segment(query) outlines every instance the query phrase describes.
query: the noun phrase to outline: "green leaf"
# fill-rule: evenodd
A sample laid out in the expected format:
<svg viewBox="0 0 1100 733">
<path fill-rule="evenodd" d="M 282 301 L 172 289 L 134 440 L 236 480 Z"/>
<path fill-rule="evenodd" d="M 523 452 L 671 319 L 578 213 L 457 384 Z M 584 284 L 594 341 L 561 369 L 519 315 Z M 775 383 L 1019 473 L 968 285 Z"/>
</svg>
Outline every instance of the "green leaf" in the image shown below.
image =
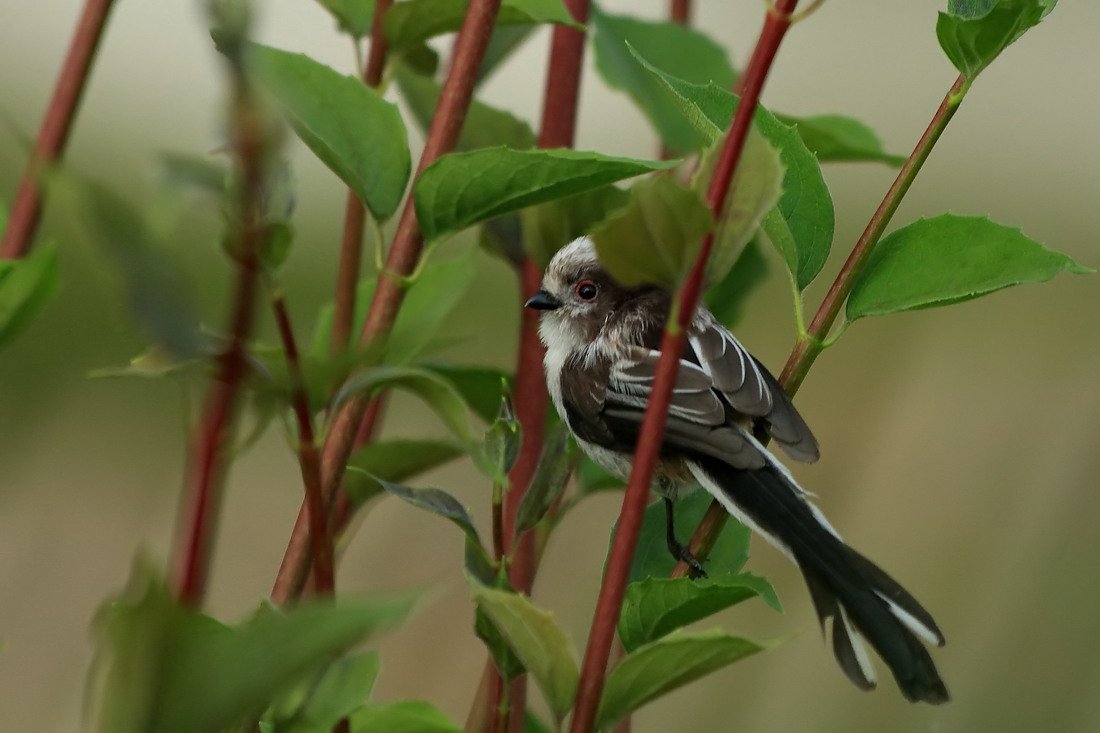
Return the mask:
<svg viewBox="0 0 1100 733">
<path fill-rule="evenodd" d="M 220 196 L 226 191 L 229 178 L 228 168 L 224 160 L 220 160 L 210 155 L 199 155 L 183 152 L 163 152 L 161 156 L 162 174 L 167 183 L 183 187 L 190 187 Z"/>
<path fill-rule="evenodd" d="M 906 157 L 885 153 L 880 140 L 873 130 L 859 120 L 842 115 L 825 115 L 798 117 L 776 114 L 777 118 L 784 124 L 795 128 L 808 149 L 822 162 L 857 162 L 861 161 L 880 162 L 896 167 L 905 163 Z"/>
<path fill-rule="evenodd" d="M 615 211 L 626 207 L 630 199 L 629 192 L 610 184 L 583 193 L 525 209 L 522 213 L 523 246 L 527 253 L 540 268 L 544 269 L 558 249 L 577 238 L 588 234 Z"/>
<path fill-rule="evenodd" d="M 319 311 L 313 329 L 309 352 L 313 356 L 319 359 L 328 359 L 332 340 L 332 331 L 335 313 L 335 307 L 333 302 L 327 302 Z M 352 321 L 353 327 L 364 322 L 377 285 L 377 279 L 373 277 L 367 277 L 359 281 L 356 292 L 355 313 Z"/>
<path fill-rule="evenodd" d="M 747 573 L 712 579 L 692 580 L 688 578 L 649 578 L 627 585 L 618 626 L 619 635 L 626 650 L 631 652 L 643 645 L 665 636 L 676 630 L 750 598 L 759 596 L 770 606 L 781 613 L 781 607 L 773 589 L 766 579 Z"/>
<path fill-rule="evenodd" d="M 420 175 L 414 186 L 415 205 L 422 232 L 427 241 L 434 241 L 496 216 L 525 207 L 573 195 L 646 172 L 674 167 L 678 161 L 643 161 L 564 149 L 516 151 L 505 148 L 488 148 L 442 156 Z"/>
<path fill-rule="evenodd" d="M 488 428 L 480 451 L 482 455 L 479 464 L 490 469 L 485 473 L 498 484 L 506 486 L 508 474 L 514 464 L 519 452 L 521 443 L 521 427 L 515 416 L 510 397 L 506 392 L 502 397 L 497 417 Z"/>
<path fill-rule="evenodd" d="M 968 2 L 957 2 L 952 4 L 948 13 L 940 12 L 936 23 L 936 34 L 942 49 L 955 67 L 970 81 L 989 65 L 999 54 L 1042 19 L 1053 7 L 1054 3 L 1041 0 L 1000 0 L 996 4 Z"/>
<path fill-rule="evenodd" d="M 555 500 L 564 490 L 571 466 L 571 457 L 568 431 L 559 422 L 546 438 L 535 474 L 521 500 L 517 510 L 516 529 L 517 534 L 534 528 L 543 518 Z"/>
<path fill-rule="evenodd" d="M 330 12 L 337 21 L 340 30 L 358 40 L 370 35 L 371 31 L 375 4 L 374 0 L 318 0 L 318 2 Z"/>
<path fill-rule="evenodd" d="M 712 83 L 722 88 L 730 88 L 737 78 L 724 48 L 699 31 L 676 23 L 647 21 L 625 16 L 606 14 L 594 6 L 590 12 L 596 68 L 609 86 L 627 93 L 655 128 L 661 139 L 671 150 L 680 156 L 705 146 L 703 139 L 681 115 L 660 84 L 637 60 L 635 53 L 671 75 L 698 84 Z"/>
<path fill-rule="evenodd" d="M 183 361 L 204 355 L 204 340 L 201 335 L 198 312 L 186 272 L 172 252 L 159 240 L 136 208 L 99 183 L 67 173 L 59 173 L 52 183 L 60 195 L 69 201 L 80 233 L 99 249 L 103 257 L 119 276 L 131 315 L 145 335 L 157 345 Z"/>
<path fill-rule="evenodd" d="M 412 700 L 406 700 L 387 705 L 372 705 L 361 708 L 350 717 L 351 733 L 462 733 L 462 729 L 447 718 L 444 714 L 427 702 Z"/>
<path fill-rule="evenodd" d="M 356 506 L 360 506 L 370 499 L 383 492 L 384 488 L 375 477 L 391 482 L 400 483 L 444 464 L 466 453 L 466 448 L 460 444 L 446 441 L 394 439 L 396 440 L 372 441 L 351 456 L 347 467 L 354 469 L 345 476 L 345 489 Z"/>
<path fill-rule="evenodd" d="M 719 281 L 726 276 L 749 242 L 757 232 L 765 215 L 776 208 L 782 192 L 783 169 L 777 152 L 753 126 L 749 129 L 738 165 L 733 177 L 716 233 L 706 270 L 708 283 Z M 703 156 L 691 184 L 704 197 L 721 154 L 724 141 L 717 141 Z"/>
<path fill-rule="evenodd" d="M 223 730 L 243 723 L 249 716 L 258 715 L 270 699 L 313 677 L 336 656 L 371 635 L 394 627 L 413 609 L 411 597 L 377 597 L 354 601 L 308 601 L 285 611 L 266 606 L 251 619 L 235 627 L 227 627 L 209 617 L 176 605 L 163 581 L 139 566 L 125 595 L 104 608 L 99 621 L 101 644 L 93 674 L 98 676 L 92 688 L 100 691 L 96 730 L 112 733 L 158 733 Z"/>
<path fill-rule="evenodd" d="M 485 644 L 496 667 L 506 681 L 510 682 L 526 671 L 522 663 L 501 631 L 481 607 L 475 607 L 475 633 Z M 502 568 L 492 576 L 481 580 L 485 586 L 509 593 L 516 593 L 508 581 L 506 570 Z"/>
<path fill-rule="evenodd" d="M 465 17 L 469 0 L 411 0 L 394 4 L 385 17 L 385 34 L 392 47 L 398 49 L 447 33 L 459 30 Z M 503 0 L 496 22 L 496 26 L 513 25 L 527 25 L 539 23 L 553 23 L 583 29 L 581 25 L 577 24 L 560 0 Z"/>
<path fill-rule="evenodd" d="M 579 678 L 577 663 L 570 641 L 551 614 L 536 607 L 524 596 L 490 588 L 476 583 L 470 583 L 471 596 L 506 638 L 520 660 L 539 685 L 556 718 L 561 720 L 572 706 Z"/>
<path fill-rule="evenodd" d="M 832 201 L 817 159 L 809 150 L 796 130 L 780 122 L 771 112 L 758 105 L 753 121 L 767 141 L 778 149 L 784 171 L 782 195 L 777 206 L 779 216 L 765 215 L 762 227 L 774 243 L 777 238 L 787 238 L 793 243 L 798 265 L 791 270 L 800 291 L 818 275 L 828 256 L 835 222 Z M 712 143 L 729 127 L 737 107 L 738 97 L 713 85 L 696 85 L 668 75 L 639 58 L 640 62 L 658 79 L 677 102 L 682 114 Z"/>
<path fill-rule="evenodd" d="M 674 289 L 682 282 L 697 258 L 704 235 L 714 226 L 710 211 L 700 195 L 669 176 L 656 176 L 639 182 L 630 188 L 630 200 L 628 206 L 603 222 L 592 234 L 600 260 L 614 278 L 625 285 L 652 284 Z"/>
<path fill-rule="evenodd" d="M 585 495 L 599 491 L 623 489 L 624 482 L 610 474 L 587 457 L 583 456 L 580 461 L 576 475 L 581 494 Z"/>
<path fill-rule="evenodd" d="M 1009 286 L 1027 282 L 1044 282 L 1064 270 L 1079 274 L 1093 271 L 1027 237 L 1018 229 L 994 223 L 987 218 L 945 214 L 931 219 L 921 219 L 886 236 L 875 246 L 854 285 L 846 306 L 847 320 L 853 321 L 861 317 L 936 306 L 969 300 Z"/>
<path fill-rule="evenodd" d="M 468 422 L 465 403 L 460 394 L 451 383 L 433 372 L 421 368 L 380 366 L 364 370 L 352 376 L 342 387 L 333 400 L 334 406 L 338 406 L 354 394 L 371 393 L 390 388 L 403 389 L 417 395 L 433 409 L 455 436 L 467 446 L 472 446 L 476 440 Z"/>
<path fill-rule="evenodd" d="M 60 268 L 56 245 L 50 242 L 39 245 L 27 256 L 19 260 L 0 260 L 0 347 L 10 341 L 33 321 L 50 300 L 55 296 L 60 286 Z M 4 231 L 4 217 L 0 214 L 0 232 Z"/>
<path fill-rule="evenodd" d="M 723 279 L 710 287 L 706 293 L 706 306 L 719 321 L 727 326 L 731 326 L 740 320 L 747 297 L 755 287 L 764 281 L 767 273 L 767 263 L 758 240 L 754 238 L 743 249 L 741 255 Z"/>
<path fill-rule="evenodd" d="M 647 507 L 628 582 L 636 582 L 648 577 L 669 577 L 677 562 L 668 551 L 666 539 L 666 514 L 663 500 L 657 500 Z M 709 558 L 698 558 L 705 566 L 710 578 L 719 578 L 740 572 L 748 558 L 750 530 L 738 522 L 731 520 L 726 524 L 713 549 Z M 712 498 L 704 491 L 697 491 L 676 501 L 674 514 L 676 537 L 686 545 L 710 504 Z"/>
<path fill-rule="evenodd" d="M 535 147 L 536 137 L 530 126 L 510 113 L 493 107 L 474 99 L 471 104 L 455 148 L 457 152 L 502 145 L 515 149 L 527 149 Z M 418 73 L 402 63 L 396 66 L 395 81 L 413 117 L 422 131 L 428 130 L 436 109 L 442 89 L 441 85 L 428 75 Z"/>
<path fill-rule="evenodd" d="M 596 729 L 607 728 L 626 715 L 655 699 L 673 690 L 743 658 L 764 650 L 762 646 L 744 639 L 728 635 L 716 630 L 697 634 L 677 633 L 641 648 L 629 655 L 611 670 L 607 678 L 596 719 Z"/>
<path fill-rule="evenodd" d="M 527 25 L 505 26 L 497 25 L 494 29 L 484 56 L 478 76 L 478 84 L 483 83 L 495 70 L 504 61 L 528 39 L 537 28 L 537 25 Z"/>
<path fill-rule="evenodd" d="M 367 700 L 380 669 L 380 657 L 376 650 L 341 658 L 332 662 L 319 677 L 301 686 L 277 705 L 269 717 L 278 733 L 313 733 L 330 730 L 341 720 L 363 705 Z"/>
<path fill-rule="evenodd" d="M 253 44 L 250 59 L 259 81 L 274 94 L 284 109 L 292 127 L 305 144 L 365 203 L 375 218 L 381 221 L 388 219 L 401 201 L 410 175 L 411 163 L 405 127 L 397 107 L 387 102 L 376 92 L 354 77 L 343 75 L 303 54 L 296 54 Z"/>
<path fill-rule="evenodd" d="M 441 376 L 455 388 L 471 410 L 486 422 L 492 422 L 498 412 L 504 389 L 510 386 L 512 379 L 511 375 L 499 369 L 487 367 L 474 367 L 449 363 L 428 361 L 421 363 L 420 367 Z"/>
<path fill-rule="evenodd" d="M 537 718 L 532 711 L 529 709 L 525 711 L 525 718 L 524 733 L 551 733 L 550 727 Z"/>
<path fill-rule="evenodd" d="M 475 273 L 473 254 L 477 251 L 472 248 L 467 252 L 454 259 L 430 263 L 419 275 L 408 290 L 390 333 L 385 340 L 383 363 L 400 367 L 411 362 L 421 355 L 430 345 L 440 327 L 466 293 Z"/>
</svg>

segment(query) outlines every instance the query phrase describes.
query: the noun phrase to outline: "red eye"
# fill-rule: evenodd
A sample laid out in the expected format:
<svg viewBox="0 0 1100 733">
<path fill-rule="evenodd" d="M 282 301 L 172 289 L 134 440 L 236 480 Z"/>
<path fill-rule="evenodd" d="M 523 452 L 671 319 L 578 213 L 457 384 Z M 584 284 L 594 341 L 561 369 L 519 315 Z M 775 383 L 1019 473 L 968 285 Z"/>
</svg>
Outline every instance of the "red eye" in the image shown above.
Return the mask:
<svg viewBox="0 0 1100 733">
<path fill-rule="evenodd" d="M 590 302 L 594 300 L 598 296 L 599 290 L 598 285 L 594 282 L 590 280 L 584 280 L 577 284 L 575 291 L 578 298 L 583 301 Z"/>
</svg>

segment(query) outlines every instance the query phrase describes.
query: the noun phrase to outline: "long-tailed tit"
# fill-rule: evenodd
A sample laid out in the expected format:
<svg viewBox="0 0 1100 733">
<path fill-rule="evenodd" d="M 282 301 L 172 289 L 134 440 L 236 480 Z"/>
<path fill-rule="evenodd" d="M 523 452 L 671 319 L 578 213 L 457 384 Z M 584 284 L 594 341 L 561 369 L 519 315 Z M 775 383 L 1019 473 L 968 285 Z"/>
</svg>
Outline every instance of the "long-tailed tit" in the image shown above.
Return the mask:
<svg viewBox="0 0 1100 733">
<path fill-rule="evenodd" d="M 903 694 L 910 700 L 942 704 L 950 697 L 923 642 L 942 647 L 945 639 L 930 614 L 892 578 L 845 543 L 782 464 L 751 434 L 752 425 L 762 428 L 792 459 L 809 462 L 818 459 L 817 441 L 773 376 L 702 306 L 691 321 L 679 368 L 653 489 L 664 497 L 669 511 L 668 542 L 674 555 L 691 563 L 698 575 L 703 569 L 673 537 L 671 518 L 672 499 L 701 485 L 735 517 L 759 533 L 797 564 L 804 576 L 823 629 L 830 618 L 833 650 L 843 671 L 859 688 L 872 689 L 877 681 L 864 638 L 890 667 Z M 623 479 L 628 476 L 655 373 L 663 331 L 670 309 L 670 292 L 654 286 L 622 287 L 600 266 L 592 240 L 581 237 L 560 250 L 550 262 L 540 288 L 525 305 L 542 311 L 539 331 L 546 348 L 545 367 L 549 392 L 560 415 L 582 448 L 599 466 Z"/>
</svg>

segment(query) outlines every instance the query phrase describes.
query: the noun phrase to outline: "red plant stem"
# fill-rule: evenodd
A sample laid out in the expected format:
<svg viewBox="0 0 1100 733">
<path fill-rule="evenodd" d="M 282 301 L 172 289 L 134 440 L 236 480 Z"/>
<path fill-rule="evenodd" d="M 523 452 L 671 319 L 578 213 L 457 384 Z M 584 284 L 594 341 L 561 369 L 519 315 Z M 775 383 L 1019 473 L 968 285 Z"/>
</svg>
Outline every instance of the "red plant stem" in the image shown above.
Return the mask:
<svg viewBox="0 0 1100 733">
<path fill-rule="evenodd" d="M 599 597 L 585 656 L 570 730 L 574 733 L 586 733 L 592 730 L 602 690 L 611 647 L 648 494 L 658 459 L 673 388 L 686 336 L 686 329 L 694 314 L 701 293 L 706 262 L 713 244 L 713 231 L 705 238 L 699 255 L 680 292 L 676 307 L 664 334 L 653 387 L 644 419 L 618 524 Z M 781 41 L 790 25 L 789 17 L 798 0 L 778 0 L 766 16 L 763 29 L 746 72 L 744 91 L 707 192 L 707 201 L 717 221 L 721 214 L 765 80 Z"/>
<path fill-rule="evenodd" d="M 299 462 L 303 480 L 310 532 L 313 561 L 313 573 L 318 594 L 331 596 L 335 590 L 334 577 L 333 546 L 329 535 L 327 515 L 321 491 L 320 457 L 315 439 L 312 416 L 302 373 L 296 341 L 283 296 L 277 295 L 271 300 L 279 334 L 283 345 L 292 389 L 292 406 L 297 421 Z"/>
<path fill-rule="evenodd" d="M 114 0 L 86 0 L 37 138 L 35 146 L 23 176 L 11 210 L 7 227 L 0 248 L 0 259 L 19 259 L 29 251 L 41 215 L 42 201 L 38 177 L 43 167 L 49 165 L 60 157 L 67 142 L 81 97 Z"/>
<path fill-rule="evenodd" d="M 956 111 L 961 100 L 959 96 L 966 84 L 966 78 L 960 74 L 950 89 L 860 237 L 827 293 L 809 326 L 808 337 L 800 337 L 780 374 L 779 383 L 792 398 L 799 389 L 812 365 L 824 348 L 823 344 L 870 253 L 881 237 L 916 176 Z M 705 557 L 713 547 L 728 518 L 728 514 L 718 501 L 713 501 L 690 540 L 689 549 L 696 557 Z M 681 562 L 674 568 L 673 577 L 684 577 L 688 571 L 687 565 Z"/>
<path fill-rule="evenodd" d="M 361 262 L 363 237 L 367 210 L 354 191 L 349 189 L 346 200 L 344 225 L 334 305 L 331 351 L 333 356 L 340 354 L 349 344 L 352 332 Z M 377 0 L 374 11 L 368 63 L 363 73 L 364 84 L 375 89 L 379 86 L 385 65 L 388 47 L 383 30 L 384 15 L 392 4 L 392 0 Z"/>
<path fill-rule="evenodd" d="M 498 14 L 501 0 L 472 0 L 457 39 L 454 60 L 429 130 L 417 174 L 441 156 L 453 150 L 470 104 L 479 69 Z M 416 217 L 412 196 L 407 201 L 383 270 L 378 277 L 378 286 L 359 339 L 360 345 L 367 346 L 385 337 L 391 329 L 404 295 L 404 278 L 411 274 L 422 256 L 423 240 Z M 369 395 L 361 395 L 350 400 L 336 415 L 322 451 L 322 492 L 327 505 L 332 505 L 370 399 Z M 296 597 L 304 585 L 308 570 L 308 543 L 293 532 L 273 592 L 273 599 Z"/>
<path fill-rule="evenodd" d="M 228 346 L 219 358 L 217 378 L 211 390 L 194 441 L 184 489 L 181 534 L 173 556 L 175 594 L 180 604 L 193 608 L 201 607 L 207 588 L 227 454 L 230 448 L 232 422 L 244 378 L 248 370 L 245 358 L 245 343 L 252 329 L 262 229 L 259 211 L 263 195 L 263 126 L 243 77 L 237 70 L 234 77 L 233 142 L 243 183 L 238 204 L 240 225 L 237 251 L 238 271 Z"/>
<path fill-rule="evenodd" d="M 691 0 L 670 0 L 669 11 L 670 20 L 681 25 L 688 25 L 690 22 L 691 8 Z"/>
</svg>

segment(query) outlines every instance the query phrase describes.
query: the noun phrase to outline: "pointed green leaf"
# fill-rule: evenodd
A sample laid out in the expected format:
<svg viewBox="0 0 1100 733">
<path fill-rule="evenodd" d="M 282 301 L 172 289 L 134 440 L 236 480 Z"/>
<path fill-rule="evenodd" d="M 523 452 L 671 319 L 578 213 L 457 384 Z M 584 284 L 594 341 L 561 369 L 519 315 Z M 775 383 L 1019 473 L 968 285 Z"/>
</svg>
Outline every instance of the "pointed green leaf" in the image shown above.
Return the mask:
<svg viewBox="0 0 1100 733">
<path fill-rule="evenodd" d="M 475 463 L 490 469 L 486 474 L 499 485 L 506 486 L 508 474 L 514 464 L 520 449 L 522 435 L 520 425 L 514 413 L 510 397 L 506 392 L 502 398 L 500 407 L 496 418 L 488 428 L 480 451 L 483 457 L 475 459 Z"/>
<path fill-rule="evenodd" d="M 501 631 L 480 606 L 475 606 L 475 634 L 484 642 L 497 669 L 506 682 L 510 682 L 526 671 L 523 665 L 510 644 Z M 506 571 L 502 568 L 492 576 L 484 579 L 477 579 L 485 586 L 502 592 L 515 593 L 508 580 Z M 474 581 L 468 581 L 472 586 Z"/>
<path fill-rule="evenodd" d="M 1093 272 L 1062 254 L 1048 249 L 1038 242 L 1025 236 L 1019 229 L 997 224 L 984 217 L 945 214 L 931 219 L 921 219 L 888 235 L 876 245 L 859 276 L 847 301 L 846 311 L 849 322 L 862 317 L 962 302 L 1015 284 L 1046 281 L 1063 270 L 1079 274 Z"/>
<path fill-rule="evenodd" d="M 712 579 L 666 578 L 648 577 L 641 581 L 632 583 L 626 589 L 618 629 L 619 635 L 626 650 L 630 652 L 645 644 L 665 636 L 676 630 L 757 595 L 778 612 L 782 610 L 773 589 L 766 579 L 746 573 Z"/>
<path fill-rule="evenodd" d="M 335 659 L 317 678 L 308 681 L 278 703 L 268 716 L 278 733 L 313 733 L 330 730 L 341 720 L 366 703 L 380 669 L 380 655 L 375 651 Z"/>
<path fill-rule="evenodd" d="M 440 711 L 429 703 L 415 700 L 406 700 L 387 705 L 370 705 L 360 709 L 351 716 L 350 723 L 352 733 L 462 733 L 462 728 L 452 722 Z"/>
<path fill-rule="evenodd" d="M 339 29 L 357 39 L 361 39 L 371 34 L 375 3 L 374 0 L 318 0 L 318 2 L 330 12 L 337 21 Z"/>
<path fill-rule="evenodd" d="M 784 124 L 795 128 L 808 149 L 822 162 L 855 162 L 862 161 L 881 162 L 898 168 L 905 162 L 906 157 L 885 153 L 880 140 L 873 130 L 859 120 L 842 115 L 824 115 L 799 117 L 777 114 L 777 118 Z"/>
<path fill-rule="evenodd" d="M 51 242 L 40 244 L 27 256 L 19 260 L 0 260 L 0 347 L 11 340 L 32 322 L 37 315 L 56 294 L 60 286 L 60 269 L 56 246 Z M 4 231 L 4 217 L 0 215 L 0 232 Z"/>
<path fill-rule="evenodd" d="M 471 104 L 455 148 L 457 152 L 502 145 L 517 150 L 533 148 L 537 139 L 529 124 L 506 111 L 497 109 L 475 99 Z M 395 77 L 398 87 L 413 117 L 422 131 L 428 131 L 443 87 L 429 75 L 418 73 L 402 62 L 396 66 Z"/>
<path fill-rule="evenodd" d="M 315 675 L 336 656 L 368 636 L 396 626 L 412 609 L 411 597 L 379 597 L 353 601 L 310 601 L 283 611 L 266 606 L 250 620 L 230 628 L 209 617 L 176 605 L 165 585 L 148 570 L 137 569 L 128 592 L 103 610 L 100 621 L 102 641 L 94 673 L 100 675 L 93 688 L 100 692 L 96 730 L 113 733 L 158 733 L 223 730 L 241 725 L 247 717 L 259 714 L 269 700 Z"/>
<path fill-rule="evenodd" d="M 452 522 L 466 534 L 475 540 L 479 540 L 477 530 L 468 511 L 460 502 L 447 492 L 436 488 L 413 488 L 390 482 L 379 480 L 389 493 L 412 505 L 428 511 Z"/>
<path fill-rule="evenodd" d="M 561 720 L 572 706 L 579 678 L 577 663 L 570 641 L 551 614 L 534 606 L 530 600 L 521 595 L 493 589 L 471 582 L 470 589 L 474 601 L 489 617 L 505 637 L 529 673 L 534 677 L 556 717 Z"/>
<path fill-rule="evenodd" d="M 758 239 L 754 238 L 746 246 L 732 268 L 723 279 L 709 288 L 706 294 L 706 306 L 717 319 L 728 327 L 732 326 L 740 320 L 747 296 L 767 277 L 767 264 Z"/>
<path fill-rule="evenodd" d="M 737 77 L 723 47 L 698 30 L 672 22 L 648 21 L 625 16 L 607 14 L 594 7 L 590 11 L 596 68 L 609 86 L 627 93 L 651 123 L 667 146 L 677 154 L 685 154 L 705 146 L 701 137 L 683 117 L 661 86 L 639 63 L 631 50 L 673 76 L 699 84 L 713 83 L 721 88 L 730 88 Z"/>
<path fill-rule="evenodd" d="M 385 342 L 383 363 L 398 366 L 410 363 L 417 358 L 430 346 L 440 327 L 466 293 L 475 275 L 474 248 L 459 256 L 449 260 L 432 262 L 420 273 L 407 292 L 392 329 Z"/>
<path fill-rule="evenodd" d="M 119 276 L 132 317 L 148 338 L 168 352 L 183 360 L 204 356 L 204 340 L 200 333 L 198 311 L 186 272 L 175 256 L 159 239 L 136 208 L 99 183 L 67 173 L 59 173 L 52 183 L 60 195 L 69 201 L 79 226 L 77 230 L 95 246 Z"/>
<path fill-rule="evenodd" d="M 452 385 L 462 397 L 470 409 L 484 421 L 490 422 L 494 420 L 500 405 L 504 388 L 509 388 L 512 378 L 510 374 L 496 368 L 471 366 L 440 362 L 428 361 L 420 364 L 419 366 L 440 376 Z"/>
<path fill-rule="evenodd" d="M 387 367 L 383 366 L 364 370 L 350 377 L 333 400 L 334 405 L 338 406 L 354 394 L 375 393 L 383 389 L 397 388 L 411 392 L 421 398 L 433 409 L 455 436 L 466 445 L 472 446 L 476 440 L 468 422 L 465 402 L 451 383 L 436 374 L 424 369 L 407 367 Z"/>
<path fill-rule="evenodd" d="M 518 507 L 516 519 L 516 534 L 535 527 L 546 514 L 555 500 L 564 491 L 571 467 L 571 457 L 568 431 L 559 422 L 545 440 L 542 453 L 534 476 Z"/>
<path fill-rule="evenodd" d="M 469 0 L 410 0 L 394 4 L 385 17 L 385 33 L 388 40 L 396 50 L 439 35 L 459 30 L 464 20 Z M 539 23 L 551 23 L 581 28 L 574 20 L 560 0 L 503 0 L 495 25 L 527 25 Z"/>
<path fill-rule="evenodd" d="M 1042 19 L 1053 7 L 1054 3 L 1041 0 L 1000 0 L 994 4 L 987 3 L 959 2 L 953 3 L 949 12 L 939 12 L 936 27 L 936 33 L 941 47 L 952 63 L 970 82 L 995 59 L 999 54 Z"/>
<path fill-rule="evenodd" d="M 743 658 L 761 651 L 765 648 L 745 639 L 728 635 L 716 630 L 697 634 L 677 633 L 641 648 L 629 655 L 613 668 L 607 678 L 597 715 L 596 729 L 608 727 L 626 715 L 655 699 L 673 690 Z"/>
<path fill-rule="evenodd" d="M 460 444 L 446 441 L 396 439 L 370 442 L 351 456 L 348 466 L 355 469 L 345 480 L 345 489 L 352 501 L 358 506 L 385 490 L 373 477 L 392 482 L 400 483 L 444 464 L 466 453 L 465 447 Z"/>
<path fill-rule="evenodd" d="M 283 107 L 294 130 L 315 155 L 358 195 L 376 219 L 385 220 L 391 216 L 402 199 L 411 172 L 411 163 L 405 127 L 398 109 L 356 78 L 344 75 L 302 54 L 296 54 L 254 44 L 251 49 L 251 63 L 260 82 L 273 93 Z"/>
<path fill-rule="evenodd" d="M 647 507 L 628 582 L 636 582 L 648 577 L 668 577 L 676 566 L 676 561 L 668 551 L 666 539 L 666 515 L 664 501 L 659 499 Z M 704 566 L 711 578 L 718 578 L 740 572 L 748 558 L 750 530 L 738 522 L 731 520 L 726 525 L 714 546 L 709 558 L 697 558 Z M 697 491 L 676 501 L 674 515 L 676 536 L 681 543 L 687 544 L 710 504 L 711 498 L 705 491 Z"/>
<path fill-rule="evenodd" d="M 615 279 L 625 285 L 652 284 L 674 289 L 682 282 L 697 258 L 704 236 L 714 225 L 709 208 L 698 193 L 680 183 L 671 176 L 655 176 L 639 182 L 630 188 L 630 200 L 627 206 L 603 222 L 591 235 L 601 262 Z"/>
<path fill-rule="evenodd" d="M 817 160 L 794 129 L 783 124 L 768 110 L 759 105 L 754 115 L 754 122 L 765 139 L 778 149 L 784 169 L 783 192 L 777 207 L 779 217 L 766 215 L 761 226 L 771 239 L 786 237 L 794 244 L 798 265 L 791 271 L 800 290 L 805 288 L 817 275 L 828 257 L 835 223 L 832 200 Z M 683 115 L 712 143 L 730 126 L 739 98 L 713 85 L 696 85 L 666 74 L 639 57 L 639 61 L 662 84 L 677 103 Z"/>
<path fill-rule="evenodd" d="M 588 234 L 613 213 L 627 206 L 630 196 L 629 192 L 609 184 L 586 192 L 525 209 L 521 212 L 523 246 L 527 253 L 541 269 L 545 269 L 551 258 L 561 247 L 577 238 Z"/>
<path fill-rule="evenodd" d="M 614 157 L 565 149 L 516 151 L 505 148 L 488 148 L 442 156 L 422 173 L 414 186 L 414 198 L 421 229 L 427 241 L 434 241 L 496 216 L 525 207 L 573 195 L 620 180 L 676 165 L 677 161 L 647 161 Z"/>
</svg>

